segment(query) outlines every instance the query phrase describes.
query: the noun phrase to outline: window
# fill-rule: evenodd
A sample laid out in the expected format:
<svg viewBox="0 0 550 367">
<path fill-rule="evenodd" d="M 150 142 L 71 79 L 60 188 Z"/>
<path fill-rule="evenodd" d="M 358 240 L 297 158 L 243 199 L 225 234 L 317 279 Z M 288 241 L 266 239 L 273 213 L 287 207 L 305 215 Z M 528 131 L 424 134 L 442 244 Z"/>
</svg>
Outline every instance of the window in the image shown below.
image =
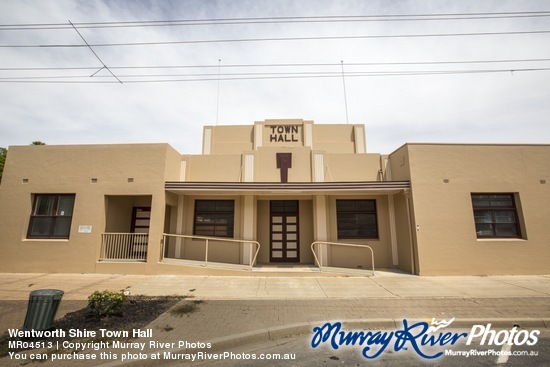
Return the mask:
<svg viewBox="0 0 550 367">
<path fill-rule="evenodd" d="M 35 194 L 33 205 L 27 236 L 27 238 L 41 238 L 64 239 L 68 239 L 69 236 L 75 198 L 75 194 Z"/>
<path fill-rule="evenodd" d="M 521 236 L 517 211 L 513 194 L 471 194 L 476 230 L 476 234 L 478 238 L 519 238 Z"/>
<path fill-rule="evenodd" d="M 234 231 L 234 200 L 196 200 L 195 203 L 194 230 L 194 235 L 221 237 L 227 237 L 232 238 Z"/>
<path fill-rule="evenodd" d="M 339 239 L 378 239 L 376 204 L 376 200 L 336 200 L 337 214 L 337 230 Z"/>
</svg>

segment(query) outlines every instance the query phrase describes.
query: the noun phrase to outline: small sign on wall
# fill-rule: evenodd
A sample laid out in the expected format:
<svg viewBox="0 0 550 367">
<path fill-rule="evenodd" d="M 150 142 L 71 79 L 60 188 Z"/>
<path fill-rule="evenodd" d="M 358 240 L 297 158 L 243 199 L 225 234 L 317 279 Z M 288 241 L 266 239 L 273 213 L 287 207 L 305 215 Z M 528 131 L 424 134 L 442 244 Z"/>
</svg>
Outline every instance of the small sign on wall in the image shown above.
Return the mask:
<svg viewBox="0 0 550 367">
<path fill-rule="evenodd" d="M 78 233 L 92 233 L 92 226 L 90 225 L 79 225 L 78 229 Z"/>
</svg>

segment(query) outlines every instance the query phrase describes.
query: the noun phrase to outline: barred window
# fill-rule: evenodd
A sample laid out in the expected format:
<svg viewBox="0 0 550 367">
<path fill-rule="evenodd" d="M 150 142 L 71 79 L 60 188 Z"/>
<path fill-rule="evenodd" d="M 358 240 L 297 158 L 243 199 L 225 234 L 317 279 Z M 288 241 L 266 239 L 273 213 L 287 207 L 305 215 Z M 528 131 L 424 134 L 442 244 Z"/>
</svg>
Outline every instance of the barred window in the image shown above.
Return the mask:
<svg viewBox="0 0 550 367">
<path fill-rule="evenodd" d="M 476 229 L 476 234 L 478 238 L 517 238 L 521 237 L 517 208 L 513 194 L 476 194 L 471 194 L 474 214 L 475 225 Z"/>
<path fill-rule="evenodd" d="M 227 237 L 232 238 L 234 233 L 234 200 L 196 200 L 195 203 L 194 226 L 194 235 L 220 237 Z"/>
<path fill-rule="evenodd" d="M 378 239 L 376 200 L 336 200 L 337 218 L 337 231 L 339 239 Z"/>
</svg>

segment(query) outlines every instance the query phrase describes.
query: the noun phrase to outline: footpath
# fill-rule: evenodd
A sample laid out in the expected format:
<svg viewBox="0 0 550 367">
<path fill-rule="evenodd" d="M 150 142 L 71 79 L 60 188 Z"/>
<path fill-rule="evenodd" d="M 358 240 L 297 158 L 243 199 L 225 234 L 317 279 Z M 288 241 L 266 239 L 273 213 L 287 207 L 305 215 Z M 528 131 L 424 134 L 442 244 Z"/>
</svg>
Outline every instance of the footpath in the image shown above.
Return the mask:
<svg viewBox="0 0 550 367">
<path fill-rule="evenodd" d="M 273 340 L 310 332 L 314 326 L 319 326 L 328 321 L 344 321 L 357 328 L 394 328 L 404 319 L 430 321 L 433 317 L 438 320 L 456 318 L 453 327 L 470 327 L 474 323 L 491 323 L 495 326 L 510 328 L 515 325 L 526 328 L 550 328 L 550 276 L 474 276 L 418 277 L 390 272 L 378 271 L 375 277 L 341 276 L 330 277 L 270 276 L 244 277 L 112 275 L 92 274 L 0 274 L 0 334 L 11 328 L 20 328 L 24 320 L 29 292 L 36 289 L 60 289 L 65 292 L 56 318 L 86 306 L 86 298 L 96 290 L 125 290 L 134 295 L 184 295 L 193 297 L 181 301 L 199 300 L 194 311 L 181 317 L 166 312 L 143 329 L 152 329 L 152 337 L 139 339 L 146 344 L 142 352 L 149 354 L 166 350 L 165 346 L 172 346 L 174 351 L 181 351 L 180 343 L 212 343 L 213 350 L 228 350 L 248 343 Z M 104 361 L 93 363 L 83 361 L 67 361 L 66 365 L 74 366 L 107 365 L 121 365 L 120 361 Z M 22 363 L 4 358 L 0 364 L 8 366 L 18 366 Z M 58 362 L 35 363 L 43 367 L 62 365 Z M 137 365 L 156 365 L 150 361 L 135 361 Z M 161 348 L 151 347 L 150 341 L 156 342 Z"/>
</svg>

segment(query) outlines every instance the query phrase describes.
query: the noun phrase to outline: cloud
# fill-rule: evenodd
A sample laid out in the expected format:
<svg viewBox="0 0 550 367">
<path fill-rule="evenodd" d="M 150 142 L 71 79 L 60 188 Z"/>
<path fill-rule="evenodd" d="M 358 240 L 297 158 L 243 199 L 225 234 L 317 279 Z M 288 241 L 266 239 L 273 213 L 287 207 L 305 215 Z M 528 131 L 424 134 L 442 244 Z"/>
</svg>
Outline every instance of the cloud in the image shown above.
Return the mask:
<svg viewBox="0 0 550 367">
<path fill-rule="evenodd" d="M 218 124 L 248 124 L 268 118 L 302 118 L 321 123 L 346 123 L 346 115 L 340 61 L 344 61 L 346 91 L 349 122 L 366 124 L 369 151 L 387 153 L 407 142 L 515 142 L 548 143 L 550 107 L 550 71 L 469 74 L 356 77 L 352 73 L 411 72 L 550 67 L 550 62 L 489 63 L 485 64 L 351 65 L 355 63 L 390 63 L 549 58 L 550 54 L 549 34 L 491 36 L 352 39 L 253 42 L 206 43 L 139 46 L 93 47 L 98 56 L 126 84 L 26 84 L 0 83 L 0 146 L 25 144 L 37 139 L 53 144 L 168 142 L 182 153 L 199 154 L 203 125 Z M 0 5 L 0 24 L 90 22 L 302 16 L 452 13 L 527 11 L 547 10 L 545 1 L 429 2 L 297 1 L 61 1 L 3 1 Z M 79 30 L 90 44 L 113 43 L 256 38 L 309 37 L 524 31 L 546 29 L 548 17 L 532 18 L 439 21 L 241 24 L 89 29 L 79 26 Z M 72 76 L 65 80 L 116 81 L 87 47 L 74 48 L 0 48 L 0 68 L 25 67 L 91 67 L 85 70 L 12 71 L 0 69 L 0 78 L 40 76 Z M 30 31 L 0 31 L 0 44 L 81 44 L 81 39 L 73 29 Z M 220 80 L 218 93 L 217 71 L 222 74 L 222 79 L 236 77 L 228 74 L 251 73 L 334 73 L 333 77 L 241 80 Z M 282 67 L 227 67 L 231 65 L 285 64 L 334 64 L 327 66 Z M 135 81 L 188 78 L 213 79 L 206 81 L 131 84 Z M 205 65 L 201 68 L 143 69 L 119 68 L 119 67 Z"/>
</svg>

